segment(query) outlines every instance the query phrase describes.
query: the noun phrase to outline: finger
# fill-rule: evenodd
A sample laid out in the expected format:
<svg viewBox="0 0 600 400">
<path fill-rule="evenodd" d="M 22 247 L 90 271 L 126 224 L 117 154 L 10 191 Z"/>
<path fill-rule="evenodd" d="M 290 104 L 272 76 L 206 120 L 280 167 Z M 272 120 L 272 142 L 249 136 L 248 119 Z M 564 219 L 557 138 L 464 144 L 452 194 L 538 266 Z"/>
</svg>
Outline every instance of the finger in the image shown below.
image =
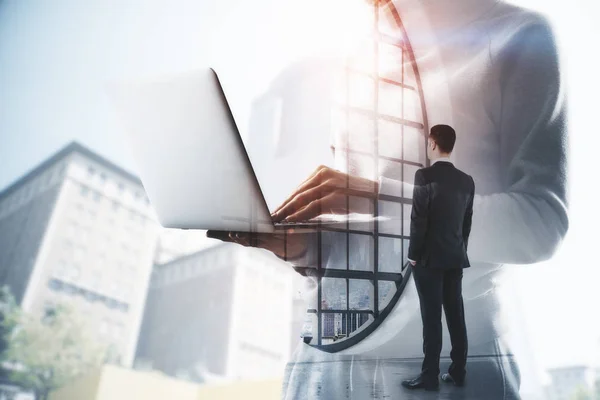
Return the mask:
<svg viewBox="0 0 600 400">
<path fill-rule="evenodd" d="M 213 230 L 209 230 L 205 233 L 208 238 L 220 240 L 225 241 L 229 241 L 230 239 L 230 235 L 229 237 L 230 232 L 226 231 Z"/>
<path fill-rule="evenodd" d="M 238 231 L 235 235 L 236 239 L 236 242 L 245 247 L 254 247 L 251 239 L 251 235 L 247 233 L 239 232 Z"/>
<path fill-rule="evenodd" d="M 319 174 L 324 172 L 321 171 L 327 170 L 331 169 L 330 168 L 324 165 L 321 165 L 315 169 L 311 174 L 312 175 L 308 176 L 300 185 L 299 184 L 295 191 L 298 191 L 304 184 L 317 176 Z"/>
<path fill-rule="evenodd" d="M 335 189 L 333 186 L 328 184 L 329 180 L 320 185 L 300 193 L 290 202 L 281 209 L 273 218 L 275 222 L 278 222 L 293 214 L 312 202 L 326 196 L 329 193 Z"/>
<path fill-rule="evenodd" d="M 328 167 L 321 165 L 301 184 L 300 184 L 290 196 L 272 213 L 277 214 L 280 210 L 290 202 L 300 193 L 307 189 L 315 186 L 319 183 L 323 176 L 327 175 L 330 169 Z"/>
<path fill-rule="evenodd" d="M 228 236 L 228 240 L 225 240 L 228 242 L 244 245 L 243 237 L 238 234 L 240 233 L 236 232 L 229 232 Z"/>
<path fill-rule="evenodd" d="M 283 208 L 287 206 L 298 196 L 310 190 L 318 187 L 324 184 L 328 179 L 330 172 L 324 169 L 320 173 L 316 175 L 303 185 L 291 196 L 283 204 L 279 211 L 273 214 L 273 218 L 277 221 L 283 219 L 281 216 Z M 310 202 L 306 202 L 303 204 L 298 205 L 294 211 L 298 211 L 298 206 L 306 206 Z M 324 196 L 319 195 L 313 198 L 317 199 Z M 312 193 L 318 194 L 318 190 Z M 286 214 L 288 215 L 292 213 L 288 211 Z M 334 184 L 328 186 L 334 187 Z M 323 188 L 327 187 L 327 185 L 324 185 Z"/>
<path fill-rule="evenodd" d="M 236 233 L 234 232 L 229 232 L 228 236 L 229 238 L 228 242 L 238 243 L 238 238 L 237 240 Z"/>
<path fill-rule="evenodd" d="M 293 214 L 286 218 L 286 221 L 292 222 L 301 221 L 306 221 L 316 217 L 322 214 L 322 210 L 327 207 L 324 206 L 331 202 L 335 198 L 336 194 L 334 191 L 333 193 L 312 202 L 297 212 Z"/>
<path fill-rule="evenodd" d="M 320 172 L 314 173 L 295 189 L 292 193 L 273 213 L 273 215 L 277 215 L 281 209 L 290 203 L 298 194 L 311 187 L 314 186 L 315 182 L 318 182 L 319 178 L 324 172 Z"/>
<path fill-rule="evenodd" d="M 234 242 L 234 240 L 231 236 L 231 232 L 219 232 L 219 234 L 217 235 L 211 236 L 211 238 L 215 238 L 225 242 Z"/>
</svg>

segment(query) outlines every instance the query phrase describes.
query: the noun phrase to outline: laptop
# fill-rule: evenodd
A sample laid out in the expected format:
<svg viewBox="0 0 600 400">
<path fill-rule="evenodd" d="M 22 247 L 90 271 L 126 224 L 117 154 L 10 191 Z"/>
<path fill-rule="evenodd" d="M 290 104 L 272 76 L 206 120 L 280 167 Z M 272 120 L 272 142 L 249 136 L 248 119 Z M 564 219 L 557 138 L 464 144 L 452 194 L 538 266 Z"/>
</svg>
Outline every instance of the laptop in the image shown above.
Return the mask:
<svg viewBox="0 0 600 400">
<path fill-rule="evenodd" d="M 247 232 L 273 232 L 278 229 L 299 228 L 314 230 L 325 224 L 346 226 L 349 216 L 323 216 L 310 221 L 290 223 L 275 223 L 272 219 L 267 205 L 217 74 L 212 68 L 143 82 L 111 85 L 108 90 L 124 128 L 145 189 L 163 227 L 171 228 Z"/>
</svg>

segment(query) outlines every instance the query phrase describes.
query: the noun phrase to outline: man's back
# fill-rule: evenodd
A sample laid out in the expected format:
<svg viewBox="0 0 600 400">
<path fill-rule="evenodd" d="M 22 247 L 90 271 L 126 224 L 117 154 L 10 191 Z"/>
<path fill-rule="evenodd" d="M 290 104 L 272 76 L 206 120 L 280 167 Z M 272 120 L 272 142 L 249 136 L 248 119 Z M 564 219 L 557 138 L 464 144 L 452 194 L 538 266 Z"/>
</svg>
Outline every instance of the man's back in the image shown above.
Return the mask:
<svg viewBox="0 0 600 400">
<path fill-rule="evenodd" d="M 416 191 L 414 200 L 418 205 L 414 210 L 414 214 L 411 218 L 415 229 L 411 229 L 411 246 L 417 257 L 416 261 L 427 267 L 444 269 L 470 267 L 466 250 L 470 231 L 474 190 L 474 183 L 471 177 L 453 166 L 449 161 L 437 161 L 432 166 L 417 171 L 415 178 Z"/>
</svg>

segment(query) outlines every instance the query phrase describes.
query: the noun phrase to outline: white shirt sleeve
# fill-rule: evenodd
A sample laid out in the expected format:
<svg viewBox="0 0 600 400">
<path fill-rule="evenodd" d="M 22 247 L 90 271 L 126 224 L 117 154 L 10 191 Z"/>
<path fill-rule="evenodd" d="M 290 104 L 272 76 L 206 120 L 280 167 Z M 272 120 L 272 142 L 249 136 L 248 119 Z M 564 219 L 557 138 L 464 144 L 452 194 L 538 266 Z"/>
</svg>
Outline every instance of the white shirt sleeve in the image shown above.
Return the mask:
<svg viewBox="0 0 600 400">
<path fill-rule="evenodd" d="M 379 194 L 401 197 L 402 195 L 402 188 L 403 182 L 381 176 L 379 179 Z"/>
<path fill-rule="evenodd" d="M 566 202 L 567 139 L 566 110 L 561 88 L 559 60 L 550 27 L 543 21 L 539 21 L 523 28 L 494 56 L 501 87 L 501 118 L 498 123 L 500 167 L 507 187 L 501 192 L 475 196 L 471 237 L 468 252 L 471 259 L 495 263 L 525 264 L 539 262 L 551 257 L 567 231 L 568 225 Z"/>
</svg>

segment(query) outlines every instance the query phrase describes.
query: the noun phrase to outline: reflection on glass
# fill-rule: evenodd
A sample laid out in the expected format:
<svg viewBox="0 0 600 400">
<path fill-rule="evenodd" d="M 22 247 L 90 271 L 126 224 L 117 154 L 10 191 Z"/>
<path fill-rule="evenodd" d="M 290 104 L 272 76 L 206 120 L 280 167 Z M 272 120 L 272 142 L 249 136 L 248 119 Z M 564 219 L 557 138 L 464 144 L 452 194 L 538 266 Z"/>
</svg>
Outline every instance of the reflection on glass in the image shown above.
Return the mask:
<svg viewBox="0 0 600 400">
<path fill-rule="evenodd" d="M 404 116 L 403 118 L 409 121 L 415 121 L 413 122 L 423 123 L 423 119 L 420 100 L 415 90 L 405 89 L 404 92 Z"/>
<path fill-rule="evenodd" d="M 418 88 L 417 81 L 416 83 L 416 78 L 411 60 L 409 58 L 409 54 L 410 53 L 406 52 L 404 62 L 405 62 L 404 66 L 403 83 L 408 86 L 410 86 L 414 88 Z"/>
<path fill-rule="evenodd" d="M 375 122 L 371 117 L 351 112 L 348 115 L 348 129 L 349 143 L 348 147 L 353 150 L 370 153 L 372 153 L 374 149 L 375 131 Z"/>
<path fill-rule="evenodd" d="M 416 171 L 421 167 L 410 165 L 404 165 L 403 196 L 407 198 L 412 198 L 413 192 L 414 178 Z"/>
<path fill-rule="evenodd" d="M 367 220 L 364 222 L 353 221 L 351 225 L 351 229 L 355 231 L 367 232 L 372 233 L 374 230 L 374 222 L 372 219 L 374 216 L 374 200 L 363 197 L 357 196 L 349 196 L 349 204 L 352 210 L 357 210 L 356 213 L 363 214 L 365 218 L 371 217 L 371 221 Z M 375 189 L 373 186 L 370 190 L 374 191 Z"/>
<path fill-rule="evenodd" d="M 396 39 L 399 43 L 402 38 L 399 34 L 398 26 L 393 17 L 390 11 L 384 6 L 379 8 L 378 13 L 378 29 L 381 33 Z"/>
<path fill-rule="evenodd" d="M 322 262 L 324 268 L 333 269 L 347 269 L 347 242 L 345 233 L 331 232 L 323 231 L 321 234 Z"/>
<path fill-rule="evenodd" d="M 404 159 L 407 161 L 417 162 L 423 165 L 426 163 L 424 158 L 425 152 L 425 142 L 423 132 L 421 129 L 405 126 L 403 130 L 404 142 L 403 144 L 404 148 Z"/>
<path fill-rule="evenodd" d="M 373 310 L 372 298 L 373 300 L 373 285 L 372 281 L 367 280 L 363 280 L 349 279 L 349 310 Z"/>
<path fill-rule="evenodd" d="M 385 217 L 386 219 L 379 222 L 379 233 L 398 235 L 402 235 L 402 229 L 401 218 L 402 206 L 400 203 L 384 201 L 379 201 L 379 215 Z"/>
<path fill-rule="evenodd" d="M 349 105 L 353 107 L 358 107 L 362 109 L 372 109 L 374 101 L 374 82 L 372 78 L 362 75 L 354 73 L 350 73 L 349 76 L 348 88 L 349 94 Z"/>
<path fill-rule="evenodd" d="M 403 234 L 407 236 L 411 235 L 410 234 L 410 230 L 411 214 L 412 207 L 411 205 L 403 204 Z"/>
<path fill-rule="evenodd" d="M 396 161 L 384 159 L 379 159 L 379 172 L 380 176 L 384 176 L 387 178 L 399 181 L 403 180 L 402 179 L 402 170 L 400 161 Z M 399 197 L 401 196 L 401 190 L 394 191 L 393 188 L 388 188 L 385 193 Z M 387 193 L 390 191 L 391 189 L 391 193 Z"/>
<path fill-rule="evenodd" d="M 396 292 L 396 286 L 394 282 L 388 281 L 378 281 L 378 293 L 379 311 L 383 310 L 390 302 L 392 298 Z"/>
<path fill-rule="evenodd" d="M 378 150 L 380 156 L 391 157 L 398 159 L 402 159 L 402 125 L 397 123 L 385 120 L 378 120 Z"/>
<path fill-rule="evenodd" d="M 401 84 L 403 82 L 402 73 L 402 69 L 403 57 L 402 50 L 400 47 L 384 43 L 380 43 L 379 48 L 379 75 L 384 78 L 390 79 Z"/>
<path fill-rule="evenodd" d="M 369 313 L 361 312 L 352 312 L 348 313 L 325 313 L 321 315 L 321 324 L 322 344 L 331 344 L 345 339 L 355 334 L 370 324 L 374 319 Z"/>
<path fill-rule="evenodd" d="M 400 273 L 403 262 L 402 255 L 402 239 L 384 237 L 380 237 L 379 240 L 378 270 L 381 272 Z"/>
<path fill-rule="evenodd" d="M 354 270 L 373 271 L 373 239 L 371 236 L 358 234 L 349 234 L 349 243 L 351 251 L 349 255 L 349 269 Z"/>
<path fill-rule="evenodd" d="M 403 118 L 403 89 L 399 86 L 384 82 L 379 82 L 379 113 L 382 114 L 399 118 Z"/>
<path fill-rule="evenodd" d="M 352 175 L 358 176 L 372 180 L 377 180 L 378 177 L 376 176 L 375 163 L 373 157 L 365 155 L 352 153 L 347 153 L 348 161 L 348 173 Z"/>
<path fill-rule="evenodd" d="M 374 41 L 369 38 L 365 38 L 358 43 L 354 51 L 348 56 L 347 60 L 347 64 L 350 69 L 363 72 L 368 74 L 372 74 L 374 70 L 374 57 L 375 53 Z"/>
<path fill-rule="evenodd" d="M 330 278 L 323 278 L 321 281 L 322 298 L 321 303 L 321 308 L 324 310 L 343 310 L 347 309 L 346 284 L 346 279 Z"/>
</svg>

